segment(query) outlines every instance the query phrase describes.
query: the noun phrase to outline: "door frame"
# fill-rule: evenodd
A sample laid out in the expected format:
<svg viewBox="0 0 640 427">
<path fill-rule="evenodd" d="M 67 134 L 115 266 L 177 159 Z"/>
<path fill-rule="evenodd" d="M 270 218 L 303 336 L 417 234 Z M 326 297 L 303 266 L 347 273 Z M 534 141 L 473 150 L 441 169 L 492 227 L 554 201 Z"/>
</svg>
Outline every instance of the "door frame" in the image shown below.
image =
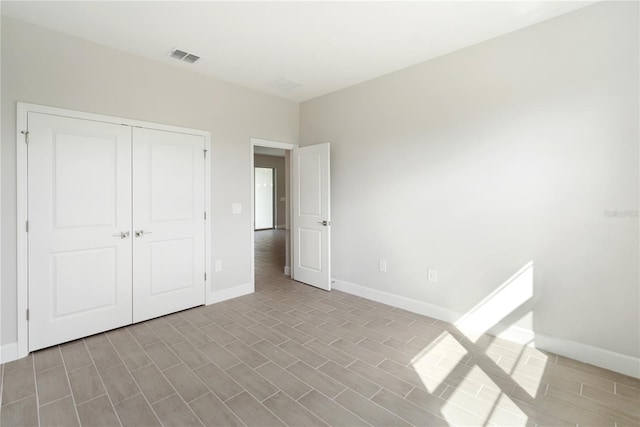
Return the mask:
<svg viewBox="0 0 640 427">
<path fill-rule="evenodd" d="M 211 277 L 212 231 L 211 186 L 211 133 L 207 131 L 105 115 L 21 102 L 17 102 L 16 153 L 16 171 L 17 211 L 16 220 L 17 240 L 16 244 L 17 270 L 16 275 L 17 293 L 16 297 L 17 303 L 16 311 L 17 315 L 17 347 L 15 353 L 10 355 L 3 355 L 7 361 L 24 357 L 29 354 L 28 343 L 28 322 L 27 318 L 28 302 L 28 234 L 26 228 L 28 217 L 28 177 L 27 173 L 28 159 L 27 145 L 28 131 L 28 113 L 32 112 L 107 123 L 120 124 L 125 126 L 147 128 L 171 132 L 202 136 L 205 143 L 205 209 L 208 214 L 205 224 L 205 271 L 207 279 Z M 209 284 L 211 280 L 205 280 L 205 288 L 204 303 L 208 304 L 214 300 Z"/>
<path fill-rule="evenodd" d="M 250 210 L 251 214 L 250 227 L 250 264 L 251 268 L 250 275 L 250 282 L 252 286 L 252 291 L 255 292 L 255 224 L 254 199 L 255 195 L 254 156 L 254 147 L 258 146 L 270 148 L 274 148 L 288 150 L 290 151 L 299 147 L 297 144 L 286 143 L 277 141 L 255 138 L 251 137 L 250 140 L 250 186 L 251 190 L 250 199 Z M 290 197 L 287 198 L 286 209 L 288 209 L 290 215 L 291 207 Z M 288 171 L 289 175 L 289 181 L 291 181 L 291 166 Z M 291 236 L 289 236 L 289 244 L 291 248 Z M 290 259 L 286 261 L 290 263 Z"/>
</svg>

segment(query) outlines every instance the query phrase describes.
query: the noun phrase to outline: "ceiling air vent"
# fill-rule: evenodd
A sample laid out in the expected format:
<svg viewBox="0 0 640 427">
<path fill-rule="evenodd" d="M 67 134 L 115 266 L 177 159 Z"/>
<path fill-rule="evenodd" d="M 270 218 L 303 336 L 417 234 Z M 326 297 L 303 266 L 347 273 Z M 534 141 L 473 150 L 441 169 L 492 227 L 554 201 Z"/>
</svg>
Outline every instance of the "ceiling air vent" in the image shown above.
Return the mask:
<svg viewBox="0 0 640 427">
<path fill-rule="evenodd" d="M 192 54 L 187 54 L 182 60 L 189 63 L 193 63 L 200 59 L 200 57 Z"/>
<path fill-rule="evenodd" d="M 193 64 L 194 63 L 200 59 L 200 57 L 190 53 L 180 50 L 176 49 L 173 49 L 169 52 L 169 56 L 178 60 Z"/>
<path fill-rule="evenodd" d="M 270 85 L 276 89 L 282 91 L 289 91 L 298 87 L 302 86 L 302 84 L 289 79 L 285 77 L 281 77 L 273 81 Z"/>
</svg>

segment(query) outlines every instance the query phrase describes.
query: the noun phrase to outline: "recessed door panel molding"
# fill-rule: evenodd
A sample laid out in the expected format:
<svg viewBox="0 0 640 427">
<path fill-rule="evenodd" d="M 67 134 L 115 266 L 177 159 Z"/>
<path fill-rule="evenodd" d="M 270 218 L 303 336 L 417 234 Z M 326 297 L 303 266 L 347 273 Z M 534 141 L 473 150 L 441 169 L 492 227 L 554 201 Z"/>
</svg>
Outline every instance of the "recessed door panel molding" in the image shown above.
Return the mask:
<svg viewBox="0 0 640 427">
<path fill-rule="evenodd" d="M 53 303 L 52 320 L 55 320 L 88 312 L 93 312 L 103 309 L 115 308 L 118 303 L 117 261 L 118 257 L 116 245 L 109 247 L 52 254 L 51 267 L 52 265 L 51 298 Z"/>
<path fill-rule="evenodd" d="M 298 267 L 301 269 L 311 270 L 313 272 L 322 272 L 322 234 L 321 230 L 300 228 L 298 237 L 300 257 L 298 257 L 299 261 Z"/>
<path fill-rule="evenodd" d="M 131 231 L 131 129 L 118 125 L 29 112 L 28 182 L 29 230 L 28 236 L 29 318 L 29 347 L 31 351 L 128 324 L 132 322 L 131 267 L 132 248 L 130 239 L 122 239 L 120 233 Z"/>
<path fill-rule="evenodd" d="M 117 186 L 117 156 L 118 142 L 112 135 L 102 135 L 91 133 L 71 132 L 59 129 L 52 129 L 53 171 L 53 181 L 54 227 L 59 228 L 69 228 L 103 226 L 113 226 L 116 222 L 116 210 L 115 201 Z M 68 209 L 71 205 L 75 209 Z"/>
<path fill-rule="evenodd" d="M 189 289 L 197 288 L 201 284 L 194 278 L 194 269 L 197 268 L 197 261 L 195 255 L 197 243 L 193 238 L 182 238 L 173 240 L 161 241 L 159 240 L 149 243 L 150 251 L 150 272 L 151 276 L 150 283 L 151 287 L 149 297 L 151 298 L 169 293 L 178 292 Z"/>
<path fill-rule="evenodd" d="M 17 246 L 18 288 L 18 317 L 18 357 L 26 356 L 29 352 L 206 303 L 207 298 L 205 280 L 209 267 L 207 256 L 210 227 L 206 218 L 210 203 L 208 195 L 210 174 L 206 157 L 210 142 L 207 132 L 23 103 L 18 103 L 18 242 Z"/>
<path fill-rule="evenodd" d="M 330 228 L 330 145 L 326 143 L 293 149 L 293 214 L 292 218 L 293 226 L 293 279 L 326 290 L 331 290 Z"/>
<path fill-rule="evenodd" d="M 194 167 L 194 161 L 203 162 L 202 148 L 203 144 L 200 140 L 195 144 L 188 144 L 154 143 L 150 144 L 149 166 L 151 199 L 151 221 L 192 221 L 194 217 L 195 202 L 194 197 L 196 189 L 193 182 L 192 171 Z"/>
<path fill-rule="evenodd" d="M 133 162 L 134 166 L 133 185 L 133 222 L 134 226 L 133 256 L 135 261 L 133 269 L 133 321 L 137 322 L 203 304 L 205 296 L 205 244 L 204 235 L 205 225 L 204 214 L 205 208 L 204 185 L 205 178 L 204 137 L 150 129 L 134 128 L 133 133 Z"/>
<path fill-rule="evenodd" d="M 299 200 L 299 215 L 304 216 L 322 216 L 323 203 L 322 198 L 322 185 L 323 181 L 322 166 L 322 158 L 317 153 L 313 152 L 308 154 L 299 154 L 298 160 L 299 164 L 298 172 L 299 174 L 299 181 L 304 183 L 305 187 L 301 189 L 298 194 Z"/>
</svg>

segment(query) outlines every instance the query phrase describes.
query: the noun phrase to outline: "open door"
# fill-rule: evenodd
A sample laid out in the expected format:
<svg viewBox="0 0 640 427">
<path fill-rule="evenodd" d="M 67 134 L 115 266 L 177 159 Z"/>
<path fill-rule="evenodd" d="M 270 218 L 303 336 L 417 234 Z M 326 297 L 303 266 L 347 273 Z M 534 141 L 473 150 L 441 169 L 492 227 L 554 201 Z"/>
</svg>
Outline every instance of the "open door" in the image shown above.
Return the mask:
<svg viewBox="0 0 640 427">
<path fill-rule="evenodd" d="M 292 197 L 293 213 L 292 217 L 293 239 L 293 279 L 326 290 L 331 290 L 330 226 L 330 176 L 329 171 L 330 147 L 329 143 L 297 148 L 292 151 L 293 162 Z"/>
</svg>

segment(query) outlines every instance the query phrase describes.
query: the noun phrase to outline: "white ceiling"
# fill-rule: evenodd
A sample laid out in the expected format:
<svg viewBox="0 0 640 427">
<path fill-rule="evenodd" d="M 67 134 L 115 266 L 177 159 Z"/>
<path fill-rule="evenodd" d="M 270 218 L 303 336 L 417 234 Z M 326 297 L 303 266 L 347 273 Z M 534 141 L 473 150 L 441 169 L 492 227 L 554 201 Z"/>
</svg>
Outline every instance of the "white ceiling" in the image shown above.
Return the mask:
<svg viewBox="0 0 640 427">
<path fill-rule="evenodd" d="M 62 2 L 2 1 L 2 14 L 14 18 L 159 61 L 296 101 L 302 101 L 344 88 L 554 17 L 595 2 L 569 1 L 392 1 L 380 2 L 358 1 L 311 2 L 178 1 Z M 201 56 L 200 60 L 192 66 L 166 56 L 173 47 Z M 273 82 L 283 77 L 303 85 L 294 89 L 284 90 L 272 86 Z"/>
</svg>

